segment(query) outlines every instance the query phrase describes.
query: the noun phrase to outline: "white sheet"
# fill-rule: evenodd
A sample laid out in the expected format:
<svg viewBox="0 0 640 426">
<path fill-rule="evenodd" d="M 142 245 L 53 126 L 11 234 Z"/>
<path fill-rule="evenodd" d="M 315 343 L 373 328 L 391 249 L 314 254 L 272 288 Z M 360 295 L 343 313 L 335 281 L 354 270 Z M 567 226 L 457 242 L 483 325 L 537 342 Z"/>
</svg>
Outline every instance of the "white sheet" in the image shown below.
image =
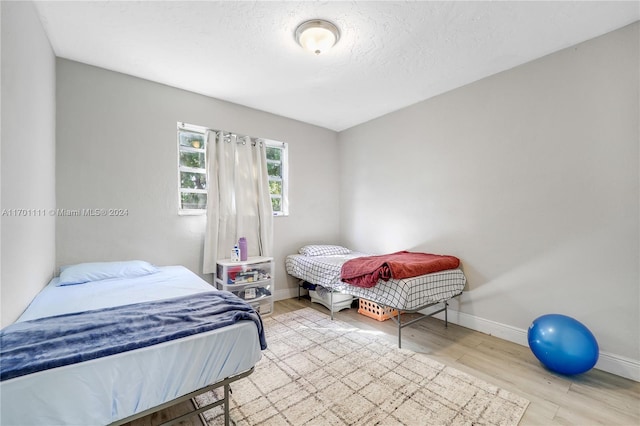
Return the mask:
<svg viewBox="0 0 640 426">
<path fill-rule="evenodd" d="M 129 279 L 112 279 L 60 287 L 56 286 L 59 278 L 55 278 L 36 296 L 17 322 L 74 312 L 79 312 L 121 305 L 125 302 L 129 304 L 185 296 L 196 293 L 215 290 L 215 288 L 182 266 L 168 266 L 159 268 L 161 272 Z"/>
<path fill-rule="evenodd" d="M 232 326 L 197 335 L 90 361 L 49 370 L 0 382 L 0 425 L 104 425 L 156 406 L 230 376 L 250 369 L 262 357 L 256 325 L 249 321 L 242 321 Z M 55 287 L 55 278 L 32 302 L 19 321 L 66 313 L 186 295 L 206 291 L 217 291 L 210 285 L 184 267 L 162 267 L 160 273 L 128 280 L 112 280 L 73 286 Z"/>
</svg>

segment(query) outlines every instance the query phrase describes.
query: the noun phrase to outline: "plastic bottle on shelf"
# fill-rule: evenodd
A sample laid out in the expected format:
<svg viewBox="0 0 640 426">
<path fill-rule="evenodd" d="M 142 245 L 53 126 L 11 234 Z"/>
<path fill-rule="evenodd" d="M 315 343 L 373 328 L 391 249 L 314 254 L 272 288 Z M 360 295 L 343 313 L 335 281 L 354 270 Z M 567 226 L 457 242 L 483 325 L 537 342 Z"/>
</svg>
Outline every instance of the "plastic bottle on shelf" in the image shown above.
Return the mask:
<svg viewBox="0 0 640 426">
<path fill-rule="evenodd" d="M 247 242 L 245 237 L 240 237 L 238 244 L 240 251 L 240 260 L 242 261 L 246 261 L 247 259 Z"/>
</svg>

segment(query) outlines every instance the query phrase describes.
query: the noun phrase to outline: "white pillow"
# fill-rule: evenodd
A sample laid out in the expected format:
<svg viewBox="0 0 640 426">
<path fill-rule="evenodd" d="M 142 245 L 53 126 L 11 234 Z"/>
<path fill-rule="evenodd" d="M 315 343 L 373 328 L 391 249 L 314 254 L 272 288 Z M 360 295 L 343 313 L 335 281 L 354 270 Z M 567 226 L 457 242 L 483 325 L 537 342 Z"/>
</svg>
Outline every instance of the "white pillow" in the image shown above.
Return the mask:
<svg viewBox="0 0 640 426">
<path fill-rule="evenodd" d="M 145 261 L 136 260 L 132 261 L 106 262 L 84 263 L 62 267 L 59 282 L 55 285 L 59 286 L 72 285 L 115 278 L 132 278 L 152 274 L 158 272 L 158 268 Z"/>
<path fill-rule="evenodd" d="M 299 249 L 299 253 L 305 256 L 318 256 L 339 255 L 348 254 L 352 251 L 344 247 L 336 245 L 306 245 Z"/>
</svg>

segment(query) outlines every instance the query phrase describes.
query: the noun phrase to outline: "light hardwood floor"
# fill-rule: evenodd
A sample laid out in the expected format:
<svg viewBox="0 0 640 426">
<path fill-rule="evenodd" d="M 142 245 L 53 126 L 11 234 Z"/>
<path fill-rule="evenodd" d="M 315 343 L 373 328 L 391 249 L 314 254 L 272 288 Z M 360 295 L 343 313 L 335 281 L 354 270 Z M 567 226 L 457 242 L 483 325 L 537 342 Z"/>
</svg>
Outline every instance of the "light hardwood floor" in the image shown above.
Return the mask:
<svg viewBox="0 0 640 426">
<path fill-rule="evenodd" d="M 582 375 L 567 377 L 548 371 L 541 365 L 528 348 L 452 324 L 445 328 L 443 321 L 433 318 L 428 318 L 402 330 L 403 348 L 426 353 L 434 359 L 527 398 L 531 402 L 521 422 L 520 426 L 539 425 L 605 425 L 640 426 L 640 383 L 594 369 Z M 357 313 L 357 309 L 353 308 L 336 313 L 335 317 L 356 327 L 383 332 L 391 343 L 397 344 L 397 331 L 394 321 L 380 322 Z M 310 307 L 329 314 L 327 308 L 304 299 L 291 299 L 275 302 L 274 315 Z M 190 403 L 185 403 L 169 412 L 160 412 L 132 423 L 131 426 L 151 426 L 160 423 L 160 419 L 179 414 L 190 409 Z M 201 425 L 197 415 L 182 426 Z"/>
</svg>

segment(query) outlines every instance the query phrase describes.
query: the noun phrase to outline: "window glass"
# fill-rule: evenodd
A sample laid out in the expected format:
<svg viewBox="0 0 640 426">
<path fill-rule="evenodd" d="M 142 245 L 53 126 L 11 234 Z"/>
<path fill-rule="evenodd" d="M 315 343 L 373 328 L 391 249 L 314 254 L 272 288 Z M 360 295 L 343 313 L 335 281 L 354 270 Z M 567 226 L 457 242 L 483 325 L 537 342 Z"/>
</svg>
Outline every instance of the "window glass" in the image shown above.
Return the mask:
<svg viewBox="0 0 640 426">
<path fill-rule="evenodd" d="M 207 196 L 205 145 L 205 134 L 206 128 L 182 123 L 178 123 L 178 129 L 177 133 L 178 143 L 179 213 L 184 214 L 202 214 L 206 212 Z"/>
<path fill-rule="evenodd" d="M 196 168 L 205 169 L 205 154 L 200 152 L 190 152 L 180 151 L 180 165 L 191 168 Z"/>
<path fill-rule="evenodd" d="M 181 147 L 188 147 L 198 149 L 204 149 L 204 132 L 196 132 L 187 130 L 183 128 L 179 133 L 179 142 Z"/>
<path fill-rule="evenodd" d="M 181 192 L 181 205 L 182 209 L 193 210 L 206 210 L 207 202 L 207 194 Z"/>
<path fill-rule="evenodd" d="M 284 216 L 288 215 L 288 198 L 287 193 L 288 175 L 287 171 L 288 161 L 288 145 L 285 143 L 267 140 L 265 142 L 267 146 L 266 152 L 267 162 L 267 169 L 269 177 L 269 184 L 273 213 L 277 216 Z"/>
</svg>

